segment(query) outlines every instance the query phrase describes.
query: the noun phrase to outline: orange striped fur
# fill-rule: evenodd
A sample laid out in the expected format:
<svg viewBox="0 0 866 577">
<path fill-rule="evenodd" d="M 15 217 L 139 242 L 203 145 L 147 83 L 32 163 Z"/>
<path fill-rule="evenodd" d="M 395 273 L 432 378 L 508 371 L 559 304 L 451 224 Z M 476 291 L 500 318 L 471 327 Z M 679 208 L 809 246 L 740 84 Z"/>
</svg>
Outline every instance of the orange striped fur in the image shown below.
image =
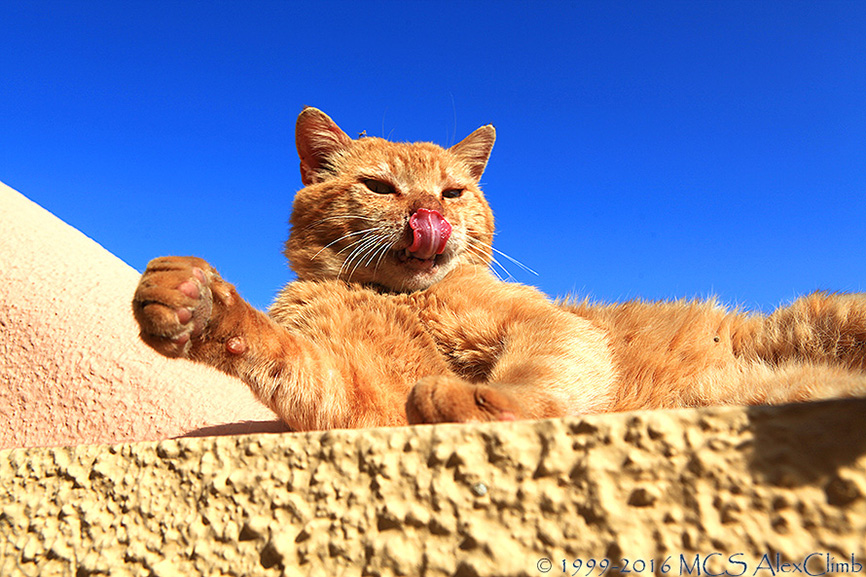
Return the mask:
<svg viewBox="0 0 866 577">
<path fill-rule="evenodd" d="M 193 358 L 241 378 L 295 430 L 552 417 L 648 408 L 777 403 L 866 394 L 866 294 L 812 294 L 768 316 L 731 311 L 712 301 L 632 302 L 608 305 L 585 302 L 553 302 L 534 288 L 500 281 L 491 274 L 493 215 L 478 185 L 495 139 L 493 126 L 484 126 L 450 149 L 427 143 L 395 143 L 372 137 L 350 139 L 326 114 L 309 107 L 299 115 L 296 134 L 304 186 L 295 197 L 286 254 L 299 279 L 284 288 L 267 314 L 254 309 L 205 261 L 192 257 L 162 257 L 149 263 L 132 302 L 143 340 L 166 356 Z"/>
</svg>

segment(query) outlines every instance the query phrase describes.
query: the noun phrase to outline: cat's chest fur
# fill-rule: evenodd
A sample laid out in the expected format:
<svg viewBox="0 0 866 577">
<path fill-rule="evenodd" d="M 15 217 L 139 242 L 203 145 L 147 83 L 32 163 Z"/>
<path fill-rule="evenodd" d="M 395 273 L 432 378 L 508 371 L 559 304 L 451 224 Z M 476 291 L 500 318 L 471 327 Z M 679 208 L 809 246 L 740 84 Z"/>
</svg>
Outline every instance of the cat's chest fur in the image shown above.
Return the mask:
<svg viewBox="0 0 866 577">
<path fill-rule="evenodd" d="M 532 301 L 541 294 L 527 287 L 505 285 L 493 278 L 484 267 L 466 265 L 458 268 L 439 283 L 427 289 L 407 294 L 384 292 L 371 287 L 337 281 L 298 281 L 285 286 L 269 312 L 271 318 L 295 333 L 317 343 L 330 343 L 329 336 L 339 322 L 342 335 L 348 331 L 360 338 L 390 343 L 388 358 L 380 359 L 384 363 L 399 363 L 422 358 L 426 364 L 446 364 L 451 371 L 471 381 L 481 382 L 486 378 L 505 344 L 502 335 L 506 328 L 507 319 L 503 315 L 515 299 Z M 503 330 L 477 330 L 492 323 Z M 497 313 L 491 313 L 491 305 L 500 309 Z"/>
</svg>

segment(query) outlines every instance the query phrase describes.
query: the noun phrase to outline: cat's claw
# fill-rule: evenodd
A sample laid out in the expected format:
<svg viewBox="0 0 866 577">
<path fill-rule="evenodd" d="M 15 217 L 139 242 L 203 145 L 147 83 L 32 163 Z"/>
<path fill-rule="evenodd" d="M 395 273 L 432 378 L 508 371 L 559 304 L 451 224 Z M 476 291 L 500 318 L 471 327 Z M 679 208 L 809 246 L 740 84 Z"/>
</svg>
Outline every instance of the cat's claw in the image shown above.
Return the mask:
<svg viewBox="0 0 866 577">
<path fill-rule="evenodd" d="M 217 274 L 204 260 L 193 257 L 161 257 L 150 262 L 142 276 L 133 300 L 133 310 L 140 327 L 142 340 L 157 351 L 168 357 L 187 357 L 194 341 L 202 335 L 211 317 L 213 306 L 212 280 Z"/>
<path fill-rule="evenodd" d="M 454 377 L 439 375 L 424 378 L 415 385 L 410 393 L 406 407 L 409 424 L 452 422 L 461 422 L 512 421 L 523 417 L 514 399 L 503 391 L 487 385 L 475 385 Z"/>
</svg>

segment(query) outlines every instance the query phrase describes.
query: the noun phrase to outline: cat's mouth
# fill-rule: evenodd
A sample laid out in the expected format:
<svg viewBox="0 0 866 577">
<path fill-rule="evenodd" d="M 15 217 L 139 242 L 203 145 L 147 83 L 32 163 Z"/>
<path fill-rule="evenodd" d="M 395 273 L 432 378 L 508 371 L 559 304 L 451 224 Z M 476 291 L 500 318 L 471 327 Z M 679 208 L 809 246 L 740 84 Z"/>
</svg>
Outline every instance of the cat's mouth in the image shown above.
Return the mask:
<svg viewBox="0 0 866 577">
<path fill-rule="evenodd" d="M 400 263 L 413 270 L 424 272 L 431 271 L 437 267 L 442 259 L 441 255 L 435 255 L 430 258 L 419 257 L 407 248 L 399 251 L 395 251 L 395 257 Z"/>
<path fill-rule="evenodd" d="M 409 269 L 419 272 L 433 272 L 445 257 L 442 257 L 452 232 L 452 226 L 439 211 L 419 207 L 409 218 L 409 230 L 411 234 L 411 243 L 406 248 L 395 252 L 398 261 Z"/>
</svg>

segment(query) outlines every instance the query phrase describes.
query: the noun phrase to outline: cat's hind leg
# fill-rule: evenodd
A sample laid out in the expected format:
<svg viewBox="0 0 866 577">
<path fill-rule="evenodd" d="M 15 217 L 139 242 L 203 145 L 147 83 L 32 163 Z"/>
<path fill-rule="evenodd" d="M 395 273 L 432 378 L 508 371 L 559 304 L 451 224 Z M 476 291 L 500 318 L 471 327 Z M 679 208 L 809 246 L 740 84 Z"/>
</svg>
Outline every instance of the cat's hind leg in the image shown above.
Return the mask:
<svg viewBox="0 0 866 577">
<path fill-rule="evenodd" d="M 509 421 L 526 418 L 519 402 L 507 392 L 484 384 L 473 384 L 451 375 L 434 375 L 420 380 L 410 392 L 406 407 L 409 424 L 448 422 L 464 422 Z"/>
<path fill-rule="evenodd" d="M 851 370 L 837 364 L 833 365 L 817 362 L 803 362 L 792 360 L 774 364 L 759 360 L 742 361 L 708 371 L 682 394 L 683 406 L 732 405 L 769 405 L 860 396 L 866 396 L 866 374 Z"/>
<path fill-rule="evenodd" d="M 777 365 L 790 361 L 816 362 L 842 366 L 857 371 L 866 372 L 866 293 L 842 294 L 814 293 L 797 300 L 790 306 L 778 309 L 768 316 L 749 319 L 738 332 L 736 354 L 745 357 L 758 358 Z"/>
</svg>

